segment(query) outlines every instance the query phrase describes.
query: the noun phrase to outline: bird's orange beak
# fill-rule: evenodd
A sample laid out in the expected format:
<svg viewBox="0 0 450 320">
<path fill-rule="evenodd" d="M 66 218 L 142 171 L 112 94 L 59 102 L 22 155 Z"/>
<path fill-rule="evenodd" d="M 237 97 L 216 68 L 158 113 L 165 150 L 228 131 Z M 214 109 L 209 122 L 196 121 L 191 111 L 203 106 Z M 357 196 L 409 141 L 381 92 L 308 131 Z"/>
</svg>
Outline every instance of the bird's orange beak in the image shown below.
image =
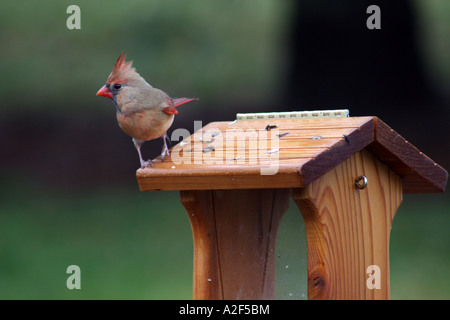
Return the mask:
<svg viewBox="0 0 450 320">
<path fill-rule="evenodd" d="M 113 95 L 109 88 L 105 85 L 97 92 L 96 96 L 101 96 L 109 98 L 113 98 Z"/>
</svg>

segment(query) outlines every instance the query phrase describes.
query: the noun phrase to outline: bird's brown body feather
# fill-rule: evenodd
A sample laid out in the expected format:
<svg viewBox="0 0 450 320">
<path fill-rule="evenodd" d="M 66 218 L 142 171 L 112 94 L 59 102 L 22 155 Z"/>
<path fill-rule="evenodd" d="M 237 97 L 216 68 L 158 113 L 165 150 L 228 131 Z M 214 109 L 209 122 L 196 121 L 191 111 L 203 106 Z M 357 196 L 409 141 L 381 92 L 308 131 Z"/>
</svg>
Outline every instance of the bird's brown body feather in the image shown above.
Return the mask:
<svg viewBox="0 0 450 320">
<path fill-rule="evenodd" d="M 134 112 L 128 115 L 117 111 L 117 118 L 119 126 L 125 133 L 141 142 L 158 138 L 163 136 L 170 127 L 174 119 L 175 116 L 149 109 L 143 109 L 143 110 Z"/>
<path fill-rule="evenodd" d="M 117 117 L 118 123 L 122 130 L 130 136 L 141 142 L 158 138 L 163 136 L 170 127 L 174 119 L 174 115 L 165 113 L 163 110 L 171 101 L 168 95 L 161 90 L 152 87 L 144 81 L 139 81 L 138 77 L 143 80 L 137 73 L 133 73 L 121 90 L 121 94 L 116 96 L 116 102 L 118 106 L 117 111 Z"/>
</svg>

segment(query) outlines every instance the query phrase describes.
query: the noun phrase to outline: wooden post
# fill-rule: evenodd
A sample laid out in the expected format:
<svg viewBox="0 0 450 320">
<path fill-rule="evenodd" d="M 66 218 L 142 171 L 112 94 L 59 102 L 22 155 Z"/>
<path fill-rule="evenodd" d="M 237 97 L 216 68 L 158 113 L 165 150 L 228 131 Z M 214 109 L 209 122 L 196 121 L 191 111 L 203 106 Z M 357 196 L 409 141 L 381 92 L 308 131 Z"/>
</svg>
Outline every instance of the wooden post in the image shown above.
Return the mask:
<svg viewBox="0 0 450 320">
<path fill-rule="evenodd" d="M 292 195 L 304 218 L 307 239 L 308 257 L 308 299 L 390 299 L 389 282 L 389 237 L 393 218 L 402 200 L 402 180 L 397 174 L 372 156 L 369 152 L 363 150 L 353 156 L 304 188 L 295 190 Z M 367 179 L 367 187 L 361 189 L 355 188 L 355 178 L 364 175 Z"/>
<path fill-rule="evenodd" d="M 279 223 L 283 214 L 288 209 L 290 189 L 249 189 L 247 190 L 217 190 L 181 191 L 181 201 L 186 209 L 191 223 L 194 243 L 194 260 L 193 299 L 273 299 L 275 282 L 275 242 Z"/>
</svg>

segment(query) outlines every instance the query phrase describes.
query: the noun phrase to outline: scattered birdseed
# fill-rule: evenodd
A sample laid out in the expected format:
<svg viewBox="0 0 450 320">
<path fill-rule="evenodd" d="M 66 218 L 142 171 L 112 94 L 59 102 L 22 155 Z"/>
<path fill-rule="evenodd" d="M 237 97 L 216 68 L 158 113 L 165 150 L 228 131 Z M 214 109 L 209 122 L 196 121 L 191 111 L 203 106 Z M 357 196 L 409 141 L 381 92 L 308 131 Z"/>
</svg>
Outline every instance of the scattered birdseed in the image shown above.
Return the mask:
<svg viewBox="0 0 450 320">
<path fill-rule="evenodd" d="M 312 140 L 318 140 L 322 138 L 322 136 L 316 136 L 312 137 Z"/>
<path fill-rule="evenodd" d="M 210 143 L 214 141 L 214 138 L 205 139 L 202 137 L 201 136 L 200 141 L 202 141 L 204 143 Z"/>
<path fill-rule="evenodd" d="M 268 124 L 265 129 L 267 131 L 269 131 L 278 127 L 277 125 L 270 125 Z"/>
<path fill-rule="evenodd" d="M 266 153 L 271 154 L 279 152 L 279 149 L 278 148 L 274 148 L 270 150 Z"/>
<path fill-rule="evenodd" d="M 346 142 L 349 143 L 350 143 L 350 140 L 348 136 L 344 134 L 343 136 Z"/>
<path fill-rule="evenodd" d="M 213 145 L 208 145 L 210 146 L 206 146 L 203 150 L 204 153 L 210 152 L 215 150 L 215 149 Z"/>
<path fill-rule="evenodd" d="M 288 135 L 289 134 L 291 133 L 289 132 L 285 132 L 287 133 L 277 134 L 278 138 L 281 138 Z"/>
</svg>

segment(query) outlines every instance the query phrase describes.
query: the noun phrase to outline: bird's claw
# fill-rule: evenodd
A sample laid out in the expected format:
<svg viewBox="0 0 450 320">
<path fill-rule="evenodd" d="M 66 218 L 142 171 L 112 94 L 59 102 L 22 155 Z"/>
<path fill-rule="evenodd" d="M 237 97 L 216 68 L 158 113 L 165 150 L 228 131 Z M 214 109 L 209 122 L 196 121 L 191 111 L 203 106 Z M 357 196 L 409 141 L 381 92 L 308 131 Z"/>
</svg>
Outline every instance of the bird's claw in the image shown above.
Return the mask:
<svg viewBox="0 0 450 320">
<path fill-rule="evenodd" d="M 152 162 L 153 161 L 150 160 L 146 161 L 141 161 L 141 169 L 145 168 L 146 167 L 153 167 Z"/>
</svg>

